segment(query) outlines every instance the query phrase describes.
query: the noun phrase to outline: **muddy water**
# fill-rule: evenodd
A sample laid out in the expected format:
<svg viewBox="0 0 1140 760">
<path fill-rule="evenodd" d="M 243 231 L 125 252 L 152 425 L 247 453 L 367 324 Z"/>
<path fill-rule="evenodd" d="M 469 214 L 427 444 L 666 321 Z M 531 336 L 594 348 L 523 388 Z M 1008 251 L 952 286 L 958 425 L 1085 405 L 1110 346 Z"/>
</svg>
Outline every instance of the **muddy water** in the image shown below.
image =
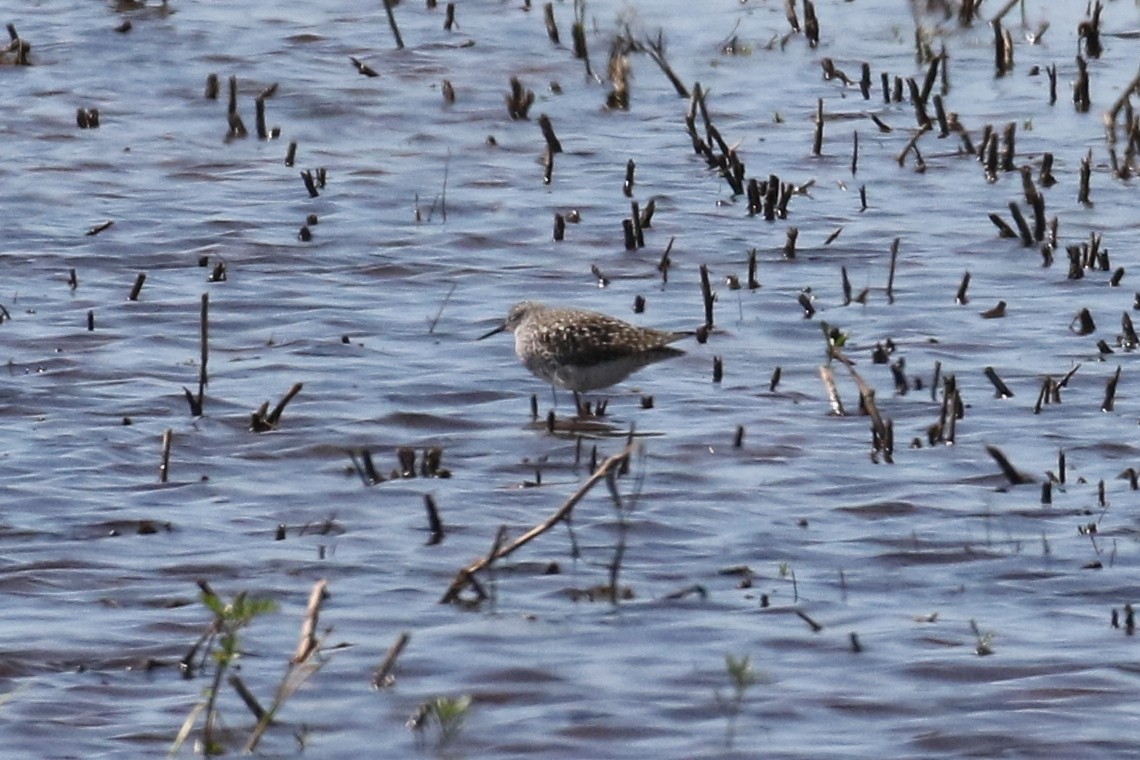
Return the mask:
<svg viewBox="0 0 1140 760">
<path fill-rule="evenodd" d="M 1135 74 L 1140 17 L 1122 0 L 1103 10 L 1103 54 L 1090 62 L 1092 109 L 1077 114 L 1071 101 L 1082 4 L 1028 2 L 1005 17 L 1014 42 L 1014 70 L 995 79 L 992 29 L 921 14 L 917 22 L 949 60 L 936 90 L 979 145 L 984 125 L 1016 124 L 1016 165 L 1034 167 L 1051 151 L 1057 184 L 1041 191 L 1060 234 L 1054 262 L 998 233 L 987 217 L 1024 200 L 1018 172 L 988 177 L 956 136 L 920 138 L 925 171 L 895 160 L 917 128 L 910 102 L 883 103 L 879 75 L 924 78 L 914 52 L 915 18 L 901 3 L 820 1 L 820 46 L 789 36 L 782 2 L 589 3 L 585 18 L 592 70 L 603 73 L 613 35 L 665 36 L 668 58 L 685 84 L 701 81 L 714 123 L 754 176 L 805 186 L 778 221 L 756 216 L 694 152 L 683 124 L 687 106 L 646 55 L 633 53 L 629 111 L 605 110 L 609 82 L 590 80 L 569 47 L 572 5 L 554 5 L 563 45 L 550 43 L 540 10 L 499 2 L 458 4 L 455 28 L 418 2 L 395 9 L 406 47 L 396 50 L 381 4 L 246 3 L 240 11 L 210 3 L 24 3 L 5 17 L 32 46 L 30 67 L 0 66 L 0 179 L 3 347 L 0 549 L 0 746 L 5 757 L 153 757 L 166 752 L 210 678 L 183 679 L 177 665 L 211 620 L 195 585 L 276 600 L 281 608 L 243 632 L 240 675 L 266 704 L 294 651 L 311 585 L 327 578 L 327 662 L 284 706 L 258 752 L 271 757 L 384 755 L 471 757 L 1127 757 L 1137 744 L 1135 642 L 1109 620 L 1137 597 L 1136 493 L 1121 473 L 1139 462 L 1134 354 L 1119 343 L 1122 314 L 1135 314 L 1135 182 L 1113 176 L 1101 117 Z M 552 435 L 530 418 L 531 393 L 546 417 L 551 395 L 515 361 L 509 339 L 475 343 L 521 296 L 591 308 L 667 329 L 692 329 L 704 320 L 697 269 L 706 264 L 719 294 L 711 340 L 612 389 L 603 431 Z M 633 597 L 614 606 L 579 593 L 606 583 L 622 522 L 603 485 L 576 507 L 572 543 L 561 526 L 501 563 L 484 582 L 495 597 L 472 610 L 438 603 L 458 569 L 487 552 L 500 525 L 513 537 L 549 516 L 588 477 L 591 452 L 615 454 L 632 426 L 642 445 L 619 485 L 628 508 L 621 579 Z M 846 352 L 894 428 L 893 465 L 872 454 L 871 428 L 848 370 L 831 362 L 846 416 L 832 415 L 818 369 L 827 362 L 821 322 L 847 334 Z M 441 447 L 450 478 L 398 478 L 365 487 L 349 456 L 368 450 L 387 476 L 401 447 Z M 423 702 L 467 694 L 474 702 L 452 741 L 404 726 Z M 927 439 L 943 405 L 935 365 L 956 378 L 965 409 L 952 446 Z M 627 161 L 637 164 L 632 199 L 657 207 L 642 250 L 624 250 Z M 203 416 L 192 417 L 182 387 L 197 390 L 201 296 L 209 294 L 209 378 Z M 219 699 L 225 745 L 236 752 L 255 720 L 228 687 Z M 1070 280 L 1066 250 L 1096 232 L 1111 266 Z M 250 433 L 250 413 L 303 382 L 274 432 Z M 372 672 L 401 631 L 411 633 L 390 688 L 371 689 Z M 536 93 L 529 120 L 512 122 L 503 103 L 512 75 Z M 548 114 L 563 148 L 545 185 L 537 114 Z M 248 138 L 227 141 L 226 82 L 233 75 Z M 755 680 L 736 703 L 724 657 L 750 657 Z M 821 74 L 824 57 L 855 79 L 871 63 L 872 97 Z M 903 394 L 871 350 L 890 341 L 910 390 Z M 1034 481 L 1012 487 L 985 448 L 996 445 Z M 278 139 L 256 139 L 253 100 L 275 82 L 265 110 Z M 1041 383 L 1076 369 L 1055 402 L 1033 413 Z M 424 494 L 440 505 L 447 538 L 429 546 Z M 757 249 L 759 289 L 731 289 L 729 274 L 745 283 L 749 250 Z M 1092 150 L 1090 205 L 1077 203 L 1081 159 Z M 822 156 L 812 156 L 813 119 L 820 98 L 825 112 Z M 158 482 L 163 431 L 173 431 L 168 483 Z M 298 173 L 321 169 L 328 180 L 311 199 Z M 99 109 L 99 128 L 78 129 L 75 109 Z M 554 243 L 554 213 L 582 216 Z M 865 299 L 844 306 L 841 269 Z M 1083 336 L 1070 327 L 1086 307 L 1097 329 Z M 202 97 L 208 74 L 222 78 L 219 100 Z M 1049 105 L 1048 65 L 1058 66 L 1057 104 Z M 794 261 L 782 253 L 791 226 L 800 230 Z M 900 239 L 892 295 L 887 290 L 893 239 Z M 1113 408 L 1103 411 L 1107 384 L 1120 369 Z M 1014 392 L 997 399 L 987 366 Z M 671 240 L 671 267 L 664 283 L 657 265 Z M 816 311 L 808 320 L 797 300 L 808 288 Z M 139 272 L 147 278 L 136 302 L 126 298 Z M 968 304 L 954 301 L 968 271 Z M 1004 318 L 980 317 L 1004 300 Z M 353 56 L 380 75 L 359 75 Z"/>
</svg>

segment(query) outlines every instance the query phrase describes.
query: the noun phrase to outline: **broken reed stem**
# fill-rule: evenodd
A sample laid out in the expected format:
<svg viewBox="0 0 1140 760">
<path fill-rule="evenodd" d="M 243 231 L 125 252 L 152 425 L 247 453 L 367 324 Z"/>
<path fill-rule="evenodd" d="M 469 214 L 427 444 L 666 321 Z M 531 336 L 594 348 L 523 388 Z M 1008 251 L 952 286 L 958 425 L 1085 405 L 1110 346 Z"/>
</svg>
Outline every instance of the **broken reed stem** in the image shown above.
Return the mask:
<svg viewBox="0 0 1140 760">
<path fill-rule="evenodd" d="M 663 285 L 668 282 L 668 272 L 671 265 L 671 260 L 670 256 L 675 240 L 675 236 L 670 238 L 670 240 L 666 247 L 656 268 L 661 272 Z"/>
<path fill-rule="evenodd" d="M 656 202 L 654 198 L 650 198 L 646 205 L 645 209 L 641 213 L 639 217 L 639 223 L 642 228 L 652 228 L 652 219 L 655 213 L 656 207 Z"/>
<path fill-rule="evenodd" d="M 814 49 L 818 46 L 820 31 L 818 19 L 815 13 L 814 4 L 809 0 L 803 0 L 804 20 L 804 34 L 810 48 Z"/>
<path fill-rule="evenodd" d="M 1019 236 L 1008 224 L 995 213 L 991 213 L 989 217 L 992 223 L 998 228 L 1000 237 L 1005 238 L 1015 238 Z"/>
<path fill-rule="evenodd" d="M 328 596 L 327 590 L 328 582 L 325 578 L 316 583 L 311 591 L 297 649 L 291 661 L 292 664 L 299 664 L 305 661 L 316 651 L 318 642 L 316 633 L 321 605 Z"/>
<path fill-rule="evenodd" d="M 918 126 L 931 126 L 932 122 L 926 112 L 925 100 L 921 96 L 917 82 L 912 78 L 908 78 L 906 82 L 910 97 L 915 110 L 916 122 Z"/>
<path fill-rule="evenodd" d="M 1015 201 L 1010 201 L 1009 204 L 1011 215 L 1017 227 L 1019 236 L 1024 247 L 1032 247 L 1033 243 L 1033 235 L 1018 205 Z"/>
<path fill-rule="evenodd" d="M 584 24 L 580 22 L 575 22 L 572 26 L 572 36 L 574 56 L 583 60 L 586 68 L 586 74 L 588 79 L 594 78 L 591 68 L 586 40 Z"/>
<path fill-rule="evenodd" d="M 891 256 L 887 288 L 887 297 L 889 302 L 893 303 L 894 298 L 893 293 L 893 287 L 899 248 L 901 238 L 895 237 L 891 245 L 890 252 Z"/>
<path fill-rule="evenodd" d="M 287 404 L 303 389 L 303 383 L 295 383 L 290 389 L 282 398 L 269 415 L 268 420 L 271 424 L 276 425 L 280 418 Z"/>
<path fill-rule="evenodd" d="M 382 688 L 390 683 L 390 673 L 395 666 L 397 659 L 407 644 L 410 638 L 410 634 L 406 632 L 402 632 L 388 650 L 384 659 L 375 672 L 372 681 L 374 688 Z"/>
<path fill-rule="evenodd" d="M 286 405 L 303 389 L 303 383 L 295 383 L 270 413 L 268 401 L 264 402 L 256 411 L 251 414 L 250 428 L 251 432 L 266 432 L 276 428 Z"/>
<path fill-rule="evenodd" d="M 1106 384 L 1105 396 L 1101 408 L 1102 412 L 1110 412 L 1114 411 L 1115 398 L 1117 385 L 1121 376 L 1122 370 L 1122 366 L 1117 366 L 1114 375 Z"/>
<path fill-rule="evenodd" d="M 560 40 L 559 33 L 555 19 L 553 3 L 549 2 L 544 5 L 544 20 L 548 36 L 554 45 L 560 45 Z"/>
<path fill-rule="evenodd" d="M 639 205 L 636 201 L 631 201 L 631 214 L 630 221 L 637 250 L 645 246 L 644 233 L 641 223 L 641 217 Z"/>
<path fill-rule="evenodd" d="M 1053 380 L 1051 376 L 1046 376 L 1044 379 L 1036 401 L 1034 407 L 1034 414 L 1040 414 L 1042 409 L 1043 405 L 1049 403 L 1051 398 L 1051 392 L 1053 388 Z"/>
<path fill-rule="evenodd" d="M 237 97 L 238 87 L 236 75 L 231 75 L 228 79 L 228 98 L 227 115 L 234 116 L 237 112 Z"/>
<path fill-rule="evenodd" d="M 713 307 L 714 297 L 712 291 L 707 265 L 702 264 L 700 267 L 701 290 L 703 301 L 705 317 L 705 328 L 711 330 L 714 324 L 713 315 Z"/>
<path fill-rule="evenodd" d="M 549 153 L 563 153 L 563 148 L 554 131 L 550 118 L 545 114 L 541 114 L 538 118 L 538 124 L 545 140 Z"/>
<path fill-rule="evenodd" d="M 443 313 L 458 285 L 458 282 L 452 284 L 448 292 L 443 299 L 437 312 L 429 325 L 429 334 L 433 333 Z"/>
<path fill-rule="evenodd" d="M 170 452 L 172 443 L 172 430 L 168 428 L 164 432 L 162 442 L 160 472 L 160 482 L 164 483 L 168 482 Z"/>
<path fill-rule="evenodd" d="M 208 359 L 208 323 L 209 301 L 208 293 L 203 293 L 201 299 L 200 324 L 200 367 L 197 402 L 200 415 L 204 399 L 204 388 L 208 381 L 208 373 L 207 369 Z"/>
<path fill-rule="evenodd" d="M 966 305 L 968 302 L 967 290 L 971 279 L 971 274 L 967 271 L 964 275 L 955 298 L 955 303 L 962 305 Z"/>
<path fill-rule="evenodd" d="M 949 120 L 946 113 L 943 100 L 941 95 L 935 94 L 932 99 L 935 109 L 935 117 L 939 127 L 939 137 L 947 137 L 950 133 L 951 129 Z"/>
<path fill-rule="evenodd" d="M 814 133 L 812 155 L 817 157 L 821 155 L 823 136 L 823 126 L 824 122 L 823 113 L 823 98 L 817 99 L 816 122 Z"/>
<path fill-rule="evenodd" d="M 146 273 L 139 273 L 129 293 L 128 298 L 129 301 L 137 301 L 142 288 L 146 279 Z"/>
<path fill-rule="evenodd" d="M 994 31 L 995 68 L 997 77 L 1003 77 L 1013 69 L 1013 47 L 1012 36 L 1009 30 L 1004 28 L 999 20 L 991 24 Z"/>
<path fill-rule="evenodd" d="M 1015 395 L 1002 380 L 992 366 L 988 366 L 984 368 L 984 373 L 994 387 L 996 398 L 1010 398 Z"/>
<path fill-rule="evenodd" d="M 255 99 L 255 127 L 259 139 L 264 140 L 268 139 L 268 131 L 266 126 L 265 111 L 265 102 L 263 97 L 259 97 Z"/>
<path fill-rule="evenodd" d="M 404 49 L 404 44 L 394 15 L 393 4 L 393 0 L 383 0 L 387 18 L 396 42 L 397 49 Z"/>
<path fill-rule="evenodd" d="M 1092 152 L 1090 148 L 1087 155 L 1081 159 L 1079 174 L 1078 202 L 1087 206 L 1092 205 L 1090 197 L 1091 166 Z"/>
<path fill-rule="evenodd" d="M 832 414 L 838 416 L 846 416 L 845 412 L 834 378 L 834 374 L 831 368 L 822 364 L 819 368 L 820 377 L 825 387 L 827 393 L 829 405 Z"/>
<path fill-rule="evenodd" d="M 689 90 L 673 70 L 665 57 L 663 34 L 659 33 L 656 42 L 648 38 L 643 49 L 659 67 L 673 86 L 678 95 L 683 98 L 690 98 Z"/>
<path fill-rule="evenodd" d="M 232 688 L 236 691 L 243 702 L 258 721 L 262 720 L 267 713 L 256 698 L 237 674 L 232 673 L 228 676 L 227 681 Z"/>
<path fill-rule="evenodd" d="M 1032 478 L 1017 470 L 1005 455 L 998 447 L 991 445 L 987 445 L 985 449 L 998 465 L 1004 475 L 1011 485 L 1019 485 L 1033 482 Z"/>
<path fill-rule="evenodd" d="M 1083 113 L 1087 112 L 1091 106 L 1090 93 L 1090 87 L 1087 61 L 1079 54 L 1076 58 L 1078 69 L 1077 79 L 1073 86 L 1073 99 L 1075 108 L 1078 112 Z"/>
<path fill-rule="evenodd" d="M 783 250 L 784 259 L 794 260 L 796 252 L 796 243 L 798 239 L 798 235 L 799 231 L 797 227 L 789 227 L 786 233 L 786 241 Z"/>
<path fill-rule="evenodd" d="M 275 694 L 273 703 L 260 719 L 250 735 L 243 752 L 250 753 L 254 751 L 267 728 L 271 725 L 277 712 L 287 699 L 295 693 L 311 675 L 321 668 L 322 662 L 312 662 L 313 655 L 319 651 L 322 639 L 316 633 L 321 605 L 328 596 L 326 579 L 320 579 L 314 586 L 310 594 L 297 651 L 288 666 Z"/>
<path fill-rule="evenodd" d="M 570 517 L 573 508 L 597 483 L 606 478 L 610 471 L 623 465 L 633 453 L 636 444 L 629 444 L 620 452 L 604 460 L 596 469 L 587 481 L 549 517 L 543 522 L 535 526 L 508 545 L 498 545 L 487 555 L 478 559 L 459 571 L 449 587 L 441 598 L 439 603 L 453 603 L 457 601 L 460 593 L 467 587 L 478 583 L 474 576 L 495 561 L 511 554 L 528 543 Z"/>
<path fill-rule="evenodd" d="M 794 0 L 784 0 L 785 12 L 786 18 L 793 32 L 798 33 L 802 30 L 796 13 Z"/>
<path fill-rule="evenodd" d="M 931 60 L 927 73 L 920 91 L 920 95 L 919 99 L 921 103 L 925 103 L 929 101 L 932 90 L 937 78 L 939 66 L 944 60 L 944 54 L 940 54 L 934 56 Z"/>
<path fill-rule="evenodd" d="M 801 610 L 796 609 L 794 613 L 799 617 L 811 628 L 812 632 L 817 633 L 823 630 L 823 626 L 817 622 Z M 793 586 L 795 590 L 795 578 L 793 572 L 792 576 Z M 798 591 L 795 591 L 796 595 L 798 600 Z"/>
<path fill-rule="evenodd" d="M 429 494 L 424 494 L 424 502 L 429 524 L 430 537 L 427 545 L 434 545 L 442 542 L 445 536 L 444 527 L 441 519 L 439 515 L 438 508 L 433 497 Z"/>
</svg>

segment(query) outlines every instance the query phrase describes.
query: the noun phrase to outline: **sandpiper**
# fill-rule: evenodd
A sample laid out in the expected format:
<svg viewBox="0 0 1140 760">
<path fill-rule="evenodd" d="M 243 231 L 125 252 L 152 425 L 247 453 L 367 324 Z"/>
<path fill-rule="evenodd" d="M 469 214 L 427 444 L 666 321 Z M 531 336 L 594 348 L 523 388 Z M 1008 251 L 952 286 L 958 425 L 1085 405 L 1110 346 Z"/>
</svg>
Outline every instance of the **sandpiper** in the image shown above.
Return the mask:
<svg viewBox="0 0 1140 760">
<path fill-rule="evenodd" d="M 685 353 L 668 345 L 694 333 L 670 332 L 640 327 L 601 313 L 577 309 L 549 307 L 533 301 L 523 301 L 513 306 L 502 324 L 479 338 L 481 340 L 505 331 L 514 333 L 516 354 L 531 373 L 557 387 L 573 391 L 577 401 L 579 393 L 605 388 L 622 381 L 635 371 L 656 362 Z"/>
</svg>

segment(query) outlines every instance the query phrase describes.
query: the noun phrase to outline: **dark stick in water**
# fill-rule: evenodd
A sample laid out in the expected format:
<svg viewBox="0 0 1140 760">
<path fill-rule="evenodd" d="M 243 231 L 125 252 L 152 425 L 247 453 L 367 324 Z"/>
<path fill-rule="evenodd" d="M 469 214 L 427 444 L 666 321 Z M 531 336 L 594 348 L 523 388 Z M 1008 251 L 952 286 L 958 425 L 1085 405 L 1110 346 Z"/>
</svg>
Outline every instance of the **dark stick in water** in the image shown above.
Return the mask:
<svg viewBox="0 0 1140 760">
<path fill-rule="evenodd" d="M 404 44 L 394 15 L 393 4 L 392 0 L 384 0 L 384 5 L 388 21 L 395 39 L 397 49 L 404 49 Z"/>
<path fill-rule="evenodd" d="M 548 36 L 554 45 L 560 45 L 560 40 L 559 33 L 554 14 L 554 6 L 552 2 L 549 2 L 544 5 L 544 21 Z"/>
<path fill-rule="evenodd" d="M 168 482 L 170 452 L 172 443 L 172 430 L 168 428 L 164 432 L 162 442 L 160 472 L 160 482 L 164 483 Z"/>
<path fill-rule="evenodd" d="M 700 275 L 700 284 L 704 308 L 705 320 L 704 326 L 708 329 L 712 328 L 714 324 L 713 315 L 713 306 L 714 298 L 710 282 L 708 266 L 703 264 L 699 267 Z"/>
<path fill-rule="evenodd" d="M 146 273 L 139 273 L 128 295 L 128 300 L 133 301 L 137 301 L 141 290 L 146 279 Z"/>
</svg>

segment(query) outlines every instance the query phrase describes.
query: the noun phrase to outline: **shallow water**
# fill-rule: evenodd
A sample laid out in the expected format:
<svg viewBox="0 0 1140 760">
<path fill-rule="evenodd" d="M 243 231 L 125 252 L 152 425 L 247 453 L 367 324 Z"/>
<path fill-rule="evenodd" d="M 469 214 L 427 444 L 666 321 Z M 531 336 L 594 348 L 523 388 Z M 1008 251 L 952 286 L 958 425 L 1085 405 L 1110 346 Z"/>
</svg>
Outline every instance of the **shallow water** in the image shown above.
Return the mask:
<svg viewBox="0 0 1140 760">
<path fill-rule="evenodd" d="M 949 54 L 947 104 L 979 144 L 982 125 L 1017 123 L 1016 164 L 1036 167 L 1052 151 L 1058 184 L 1042 191 L 1060 229 L 1056 262 L 997 234 L 987 217 L 1023 200 L 1020 175 L 1001 172 L 993 183 L 954 137 L 920 139 L 926 171 L 895 161 L 917 123 L 910 103 L 883 103 L 879 73 L 922 79 L 909 7 L 880 0 L 818 3 L 820 47 L 788 33 L 782 2 L 729 2 L 589 3 L 586 18 L 593 71 L 603 73 L 611 39 L 626 27 L 640 40 L 662 29 L 676 73 L 706 89 L 713 122 L 755 176 L 814 186 L 791 200 L 788 219 L 766 223 L 694 154 L 683 124 L 687 106 L 646 56 L 634 53 L 630 111 L 605 110 L 608 83 L 588 80 L 569 48 L 572 5 L 555 4 L 563 46 L 549 42 L 540 10 L 499 2 L 458 4 L 456 30 L 418 2 L 396 8 L 406 48 L 395 50 L 381 3 L 325 5 L 287 1 L 242 6 L 29 2 L 6 18 L 32 46 L 32 67 L 0 66 L 3 291 L 1 418 L 0 592 L 7 612 L 0 636 L 0 751 L 7 757 L 155 756 L 166 752 L 209 678 L 182 679 L 177 666 L 211 619 L 195 584 L 277 600 L 280 612 L 255 620 L 242 639 L 241 678 L 267 703 L 296 644 L 310 587 L 328 578 L 327 645 L 345 643 L 283 708 L 258 753 L 475 757 L 1128 757 L 1137 743 L 1135 643 L 1109 617 L 1137 596 L 1137 496 L 1121 473 L 1138 462 L 1133 354 L 1117 344 L 1122 313 L 1134 313 L 1135 185 L 1111 173 L 1101 117 L 1135 73 L 1137 10 L 1121 0 L 1103 10 L 1104 55 L 1090 62 L 1092 110 L 1076 114 L 1071 101 L 1081 3 L 1028 3 L 1005 18 L 1015 40 L 1015 69 L 995 80 L 991 28 L 919 17 Z M 610 391 L 606 435 L 553 435 L 530 418 L 531 393 L 546 418 L 551 393 L 516 363 L 509 338 L 476 342 L 522 296 L 599 310 L 665 329 L 692 329 L 704 320 L 697 268 L 708 265 L 718 293 L 715 334 L 680 358 L 647 368 Z M 620 522 L 603 485 L 575 508 L 577 557 L 561 526 L 497 565 L 493 600 L 471 610 L 438 602 L 459 569 L 488 551 L 500 525 L 516 537 L 551 514 L 588 477 L 590 453 L 618 453 L 631 426 L 642 444 L 620 488 L 631 509 L 620 581 L 633 595 L 616 606 L 577 594 L 607 582 Z M 871 432 L 848 371 L 832 363 L 847 417 L 832 415 L 818 369 L 826 360 L 822 321 L 850 335 L 846 350 L 895 428 L 894 464 L 871 455 Z M 440 447 L 451 477 L 362 484 L 349 457 L 368 449 L 387 475 L 400 447 Z M 454 741 L 404 726 L 424 701 L 467 694 L 474 703 Z M 956 377 L 966 409 L 953 446 L 926 442 L 943 404 L 934 364 Z M 1070 281 L 1065 249 L 1096 233 L 1125 278 L 1114 288 L 1104 270 Z M 643 250 L 624 251 L 621 221 L 631 210 L 622 189 L 627 160 L 637 163 L 633 200 L 658 207 Z M 209 293 L 209 377 L 203 417 L 191 417 L 182 388 L 197 389 L 201 295 Z M 227 745 L 236 751 L 255 721 L 228 688 L 219 701 Z M 303 382 L 274 432 L 250 433 L 250 413 Z M 734 713 L 725 656 L 750 656 L 756 679 Z M 388 689 L 371 689 L 372 670 L 403 631 L 412 635 Z M 529 121 L 510 121 L 503 102 L 513 75 L 537 93 Z M 821 76 L 824 56 L 857 80 L 863 60 L 872 65 L 872 98 Z M 233 75 L 249 137 L 226 142 L 226 79 Z M 544 185 L 539 115 L 548 114 L 564 147 Z M 902 395 L 871 349 L 890 340 L 912 388 Z M 985 449 L 997 445 L 1035 482 L 1011 487 Z M 253 99 L 274 82 L 266 119 L 280 139 L 253 136 Z M 1059 379 L 1079 364 L 1057 403 L 1033 410 L 1044 376 Z M 447 538 L 429 546 L 423 495 L 439 503 Z M 756 248 L 762 288 L 729 289 Z M 1092 149 L 1091 206 L 1076 202 L 1080 160 Z M 810 154 L 818 98 L 827 114 L 822 157 Z M 298 172 L 327 168 L 328 184 L 310 199 Z M 161 438 L 171 429 L 170 482 L 159 483 Z M 1065 453 L 1050 506 L 1041 504 L 1041 483 Z M 583 219 L 552 241 L 553 214 L 574 211 Z M 844 307 L 840 267 L 867 299 Z M 100 109 L 99 129 L 76 128 L 78 107 Z M 1058 65 L 1058 102 L 1049 106 L 1044 66 Z M 984 368 L 993 367 L 1015 395 L 997 399 Z M 1080 336 L 1069 324 L 1086 307 L 1098 329 Z M 901 239 L 891 301 L 886 294 L 891 244 Z M 789 226 L 800 229 L 796 259 L 781 254 Z M 1106 385 L 1120 368 L 1114 409 L 1102 412 Z M 221 76 L 220 100 L 202 97 L 207 74 Z M 809 287 L 817 313 L 806 320 L 796 298 Z M 971 273 L 968 305 L 954 303 L 964 273 Z M 308 243 L 297 238 L 308 214 L 319 216 Z M 139 272 L 148 275 L 137 302 L 126 298 Z M 1025 40 L 1042 20 L 1051 24 L 1038 45 Z M 673 240 L 667 284 L 656 267 Z M 979 657 L 973 620 L 994 653 Z M 283 164 L 288 142 L 298 142 L 296 166 Z M 442 102 L 443 79 L 455 85 L 455 104 Z M 350 55 L 381 75 L 359 76 Z M 1006 317 L 981 319 L 1000 300 Z M 225 282 L 207 279 L 224 260 Z M 852 133 L 861 151 L 851 174 Z"/>
</svg>

